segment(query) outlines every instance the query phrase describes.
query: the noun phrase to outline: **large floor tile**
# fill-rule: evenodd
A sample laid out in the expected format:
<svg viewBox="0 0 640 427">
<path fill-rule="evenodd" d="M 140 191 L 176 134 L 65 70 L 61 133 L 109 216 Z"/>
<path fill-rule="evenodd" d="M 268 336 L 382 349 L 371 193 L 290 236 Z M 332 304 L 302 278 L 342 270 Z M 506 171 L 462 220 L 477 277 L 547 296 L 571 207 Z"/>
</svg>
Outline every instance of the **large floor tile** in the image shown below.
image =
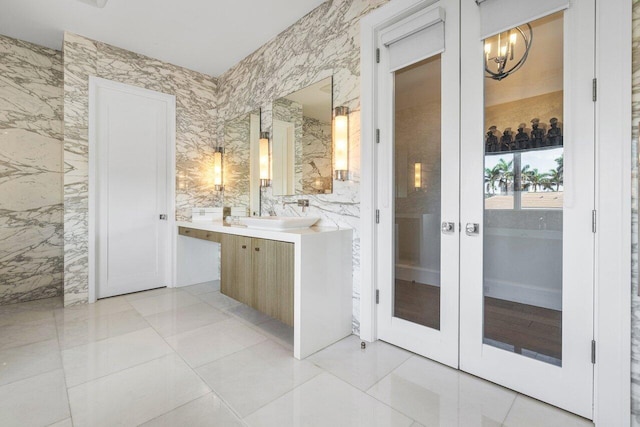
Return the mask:
<svg viewBox="0 0 640 427">
<path fill-rule="evenodd" d="M 592 427 L 595 425 L 590 421 L 582 418 L 536 400 L 522 395 L 518 395 L 504 423 L 505 427 Z"/>
<path fill-rule="evenodd" d="M 177 292 L 179 288 L 176 288 L 160 287 L 162 288 L 157 288 L 150 290 L 132 293 L 124 295 L 124 297 L 128 302 L 151 297 Z"/>
<path fill-rule="evenodd" d="M 211 281 L 189 286 L 182 287 L 178 288 L 187 292 L 193 295 L 198 295 L 211 292 L 218 291 L 220 290 L 220 284 L 219 279 L 215 281 Z"/>
<path fill-rule="evenodd" d="M 309 362 L 294 359 L 290 351 L 271 341 L 266 341 L 198 368 L 197 371 L 214 390 L 220 396 L 239 414 L 244 417 L 266 404 L 322 372 L 321 370 Z"/>
<path fill-rule="evenodd" d="M 210 392 L 205 383 L 175 354 L 171 354 L 102 378 L 97 379 L 69 389 L 69 397 L 74 427 L 92 426 L 92 427 L 124 425 L 138 425 L 174 409 Z"/>
<path fill-rule="evenodd" d="M 258 324 L 266 322 L 272 320 L 273 318 L 250 307 L 244 304 L 240 304 L 229 308 L 226 312 L 236 317 L 242 321 L 252 324 Z"/>
<path fill-rule="evenodd" d="M 500 426 L 507 414 L 515 398 L 516 393 L 420 357 L 413 356 L 372 387 L 368 393 L 424 425 L 428 427 L 435 426 L 442 427 L 456 425 L 472 427 L 479 426 Z"/>
<path fill-rule="evenodd" d="M 146 316 L 167 311 L 174 310 L 177 308 L 199 303 L 202 303 L 198 298 L 184 291 L 177 290 L 177 291 L 162 294 L 133 300 L 129 300 L 129 302 L 141 315 Z"/>
<path fill-rule="evenodd" d="M 161 335 L 166 337 L 198 328 L 210 324 L 226 320 L 229 316 L 205 303 L 198 301 L 198 303 L 174 309 L 169 311 L 153 314 L 145 317 L 146 321 Z"/>
<path fill-rule="evenodd" d="M 47 427 L 73 427 L 73 424 L 71 418 L 67 418 L 65 419 L 50 425 L 50 426 Z"/>
<path fill-rule="evenodd" d="M 149 324 L 135 309 L 130 310 L 97 317 L 92 317 L 85 319 L 77 319 L 68 321 L 60 320 L 57 322 L 58 334 L 58 338 L 62 349 L 66 349 L 111 337 L 113 337 L 149 327 Z"/>
<path fill-rule="evenodd" d="M 70 416 L 63 370 L 56 370 L 0 387 L 0 425 L 4 427 L 17 426 L 21 427 L 34 426 L 45 426 L 62 420 Z"/>
<path fill-rule="evenodd" d="M 246 418 L 247 423 L 254 427 L 343 426 L 360 426 L 364 427 L 385 426 L 411 426 L 413 420 L 328 373 L 323 373 L 267 405 Z"/>
<path fill-rule="evenodd" d="M 167 342 L 193 367 L 197 367 L 213 361 L 264 341 L 265 337 L 247 326 L 234 319 L 229 319 L 176 335 L 166 338 Z"/>
<path fill-rule="evenodd" d="M 365 391 L 386 375 L 411 357 L 411 353 L 381 341 L 368 343 L 366 349 L 361 349 L 361 341 L 357 336 L 352 335 L 309 357 L 310 361 L 360 389 Z"/>
<path fill-rule="evenodd" d="M 124 312 L 132 309 L 132 307 L 124 297 L 113 297 L 99 300 L 91 304 L 83 304 L 60 309 L 55 312 L 57 322 L 68 322 L 74 320 L 85 319 L 103 316 L 111 314 Z"/>
<path fill-rule="evenodd" d="M 244 425 L 215 394 L 209 393 L 170 412 L 154 419 L 144 424 L 145 427 L 173 427 L 178 426 L 201 427 L 242 427 Z"/>
<path fill-rule="evenodd" d="M 170 346 L 151 328 L 142 330 L 75 347 L 62 351 L 63 364 L 67 381 L 69 387 L 113 373 L 137 365 L 173 352 Z"/>
<path fill-rule="evenodd" d="M 251 326 L 257 331 L 287 348 L 293 351 L 294 332 L 294 328 L 275 319 L 271 319 L 271 320 Z"/>
<path fill-rule="evenodd" d="M 54 316 L 54 309 L 31 309 L 24 307 L 25 303 L 14 306 L 0 306 L 0 326 L 3 326 L 15 324 L 45 321 L 53 322 Z"/>
<path fill-rule="evenodd" d="M 11 324 L 0 326 L 0 350 L 12 348 L 57 338 L 55 323 L 52 318 L 43 320 Z"/>
<path fill-rule="evenodd" d="M 53 339 L 23 346 L 0 351 L 0 385 L 4 385 L 40 374 L 62 368 L 61 359 L 57 340 Z"/>
<path fill-rule="evenodd" d="M 240 302 L 229 297 L 217 291 L 214 292 L 210 292 L 198 295 L 198 298 L 217 309 L 222 310 L 227 310 L 232 307 L 242 304 Z"/>
</svg>

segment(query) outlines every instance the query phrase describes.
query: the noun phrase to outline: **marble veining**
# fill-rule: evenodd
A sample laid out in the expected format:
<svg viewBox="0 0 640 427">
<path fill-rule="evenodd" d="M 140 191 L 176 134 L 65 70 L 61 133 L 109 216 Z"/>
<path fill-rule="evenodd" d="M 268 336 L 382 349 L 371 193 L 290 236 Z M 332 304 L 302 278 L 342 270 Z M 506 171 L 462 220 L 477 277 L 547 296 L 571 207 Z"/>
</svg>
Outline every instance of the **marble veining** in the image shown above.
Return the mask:
<svg viewBox="0 0 640 427">
<path fill-rule="evenodd" d="M 227 121 L 224 124 L 224 199 L 226 206 L 243 207 L 249 208 L 250 202 L 250 154 L 252 114 L 257 116 L 258 111 L 250 113 L 244 114 Z"/>
<path fill-rule="evenodd" d="M 220 120 L 234 117 L 248 109 L 262 108 L 262 130 L 272 131 L 271 104 L 275 99 L 289 94 L 327 77 L 333 76 L 333 106 L 349 106 L 350 181 L 333 181 L 333 194 L 324 194 L 284 197 L 273 196 L 270 188 L 263 191 L 263 211 L 273 210 L 279 215 L 317 215 L 321 218 L 320 225 L 347 227 L 353 228 L 353 331 L 359 331 L 360 271 L 360 153 L 360 18 L 386 2 L 386 0 L 335 0 L 324 3 L 225 73 L 219 78 L 218 109 Z M 310 209 L 304 214 L 297 207 L 290 205 L 283 207 L 282 201 L 291 201 L 299 198 L 310 199 Z"/>
<path fill-rule="evenodd" d="M 0 305 L 10 304 L 62 295 L 63 246 L 62 215 L 62 111 L 63 103 L 62 80 L 63 76 L 61 52 L 6 37 L 0 35 Z"/>
<path fill-rule="evenodd" d="M 318 193 L 323 194 L 331 191 L 332 177 L 332 134 L 331 123 L 324 123 L 314 118 L 303 116 L 303 122 L 302 155 L 301 165 L 302 171 L 302 194 L 311 194 Z"/>
<path fill-rule="evenodd" d="M 632 29 L 632 59 L 633 63 L 632 72 L 632 115 L 633 133 L 631 158 L 635 160 L 632 163 L 632 186 L 631 203 L 632 207 L 631 262 L 632 268 L 631 275 L 632 279 L 631 314 L 631 373 L 632 425 L 640 427 L 640 298 L 638 294 L 638 284 L 639 280 L 638 267 L 638 198 L 639 191 L 638 184 L 639 175 L 638 170 L 638 127 L 640 123 L 640 21 L 640 0 L 633 0 Z"/>
<path fill-rule="evenodd" d="M 190 208 L 197 206 L 221 205 L 221 196 L 215 192 L 209 175 L 213 150 L 215 144 L 217 79 L 205 75 L 67 32 L 64 36 L 64 116 L 65 128 L 64 151 L 64 230 L 65 249 L 64 278 L 65 306 L 88 302 L 88 114 L 88 76 L 94 76 L 174 95 L 176 99 L 176 172 L 177 179 L 176 204 L 176 220 L 190 219 Z"/>
</svg>

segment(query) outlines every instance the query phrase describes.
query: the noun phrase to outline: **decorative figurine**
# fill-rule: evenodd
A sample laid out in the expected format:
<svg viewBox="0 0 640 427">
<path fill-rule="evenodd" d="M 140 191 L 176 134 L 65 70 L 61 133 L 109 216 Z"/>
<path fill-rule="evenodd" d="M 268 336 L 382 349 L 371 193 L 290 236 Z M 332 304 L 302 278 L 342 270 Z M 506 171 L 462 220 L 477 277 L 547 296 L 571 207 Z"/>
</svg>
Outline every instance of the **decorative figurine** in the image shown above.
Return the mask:
<svg viewBox="0 0 640 427">
<path fill-rule="evenodd" d="M 487 152 L 494 152 L 499 151 L 498 148 L 499 144 L 497 136 L 496 137 L 495 132 L 497 129 L 495 125 L 490 127 L 486 135 L 485 146 L 486 153 Z"/>
<path fill-rule="evenodd" d="M 525 123 L 521 123 L 518 127 L 518 132 L 515 137 L 515 145 L 517 150 L 527 149 L 531 148 L 531 143 L 528 134 L 524 132 L 526 125 Z"/>
<path fill-rule="evenodd" d="M 503 135 L 500 140 L 500 151 L 510 151 L 513 140 L 511 134 L 511 128 L 506 128 L 503 133 Z"/>
<path fill-rule="evenodd" d="M 563 145 L 563 141 L 562 132 L 560 128 L 558 128 L 558 119 L 554 117 L 550 119 L 550 128 L 547 133 L 547 144 L 552 146 Z"/>
<path fill-rule="evenodd" d="M 539 128 L 539 118 L 535 118 L 531 120 L 532 125 L 531 138 L 531 142 L 532 148 L 536 148 L 543 147 L 544 145 L 545 133 L 544 129 Z"/>
</svg>

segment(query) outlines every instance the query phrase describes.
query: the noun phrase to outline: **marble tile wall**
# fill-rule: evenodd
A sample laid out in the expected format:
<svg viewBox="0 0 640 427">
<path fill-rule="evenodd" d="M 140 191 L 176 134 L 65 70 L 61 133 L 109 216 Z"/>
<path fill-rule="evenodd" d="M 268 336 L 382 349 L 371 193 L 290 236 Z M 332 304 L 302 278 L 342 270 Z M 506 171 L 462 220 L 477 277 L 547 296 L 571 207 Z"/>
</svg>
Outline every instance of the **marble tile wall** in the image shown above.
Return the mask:
<svg viewBox="0 0 640 427">
<path fill-rule="evenodd" d="M 6 37 L 0 35 L 0 305 L 51 297 L 62 294 L 63 269 L 62 184 L 62 120 L 63 98 L 62 83 L 63 73 L 61 52 Z"/>
<path fill-rule="evenodd" d="M 302 194 L 309 194 L 319 193 L 323 194 L 331 190 L 332 180 L 332 134 L 331 123 L 326 123 L 311 117 L 303 116 L 302 158 L 301 162 L 302 178 Z"/>
<path fill-rule="evenodd" d="M 631 238 L 632 268 L 631 275 L 632 279 L 631 314 L 632 323 L 631 328 L 632 335 L 631 340 L 632 359 L 631 369 L 632 425 L 640 427 L 640 298 L 638 294 L 638 200 L 639 190 L 638 181 L 639 177 L 638 168 L 638 127 L 640 123 L 640 0 L 633 0 L 632 35 L 633 62 L 632 69 L 632 122 L 633 126 L 632 151 L 632 210 L 632 234 Z"/>
<path fill-rule="evenodd" d="M 350 110 L 350 180 L 345 182 L 334 181 L 333 194 L 302 196 L 310 200 L 311 207 L 308 214 L 321 216 L 321 224 L 354 228 L 353 253 L 353 330 L 359 331 L 360 267 L 360 201 L 359 194 L 360 172 L 360 18 L 386 2 L 386 0 L 332 0 L 324 3 L 219 77 L 218 110 L 220 122 L 256 108 L 262 107 L 262 130 L 271 131 L 271 105 L 272 101 L 332 75 L 334 79 L 333 97 L 335 106 L 348 106 Z M 263 206 L 265 211 L 274 210 L 277 214 L 302 215 L 298 207 L 290 205 L 283 209 L 283 200 L 291 201 L 301 197 L 275 197 L 268 188 L 264 193 Z"/>
<path fill-rule="evenodd" d="M 224 193 L 225 206 L 240 207 L 250 208 L 250 156 L 251 134 L 251 114 L 257 114 L 257 110 L 256 112 L 244 114 L 229 120 L 224 123 L 224 173 L 223 177 L 225 186 Z"/>
<path fill-rule="evenodd" d="M 191 207 L 221 205 L 221 196 L 214 191 L 212 181 L 208 178 L 213 150 L 215 146 L 217 80 L 211 77 L 67 32 L 64 36 L 64 121 L 65 125 L 64 158 L 64 281 L 65 306 L 88 302 L 88 111 L 88 79 L 91 75 L 176 96 L 176 155 L 178 183 L 176 198 L 176 216 L 178 220 L 189 218 Z"/>
<path fill-rule="evenodd" d="M 281 98 L 274 101 L 272 105 L 272 120 L 278 120 L 284 122 L 292 123 L 294 128 L 294 147 L 295 149 L 293 193 L 289 194 L 302 194 L 303 190 L 302 167 L 303 145 L 297 142 L 302 140 L 303 134 L 303 105 L 285 98 Z M 275 138 L 274 131 L 271 136 Z M 276 193 L 279 194 L 286 194 L 288 193 Z M 272 147 L 272 155 L 274 150 Z"/>
</svg>

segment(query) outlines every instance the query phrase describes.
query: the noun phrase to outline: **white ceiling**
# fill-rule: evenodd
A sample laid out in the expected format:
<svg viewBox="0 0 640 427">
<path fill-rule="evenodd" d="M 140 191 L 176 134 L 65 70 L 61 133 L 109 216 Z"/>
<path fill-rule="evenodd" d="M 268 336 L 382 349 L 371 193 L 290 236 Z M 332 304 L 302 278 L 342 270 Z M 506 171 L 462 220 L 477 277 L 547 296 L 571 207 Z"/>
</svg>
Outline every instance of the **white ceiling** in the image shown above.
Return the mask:
<svg viewBox="0 0 640 427">
<path fill-rule="evenodd" d="M 63 31 L 69 31 L 119 47 L 217 77 L 326 0 L 109 0 L 104 8 L 95 7 L 96 0 L 0 0 L 0 34 L 59 50 L 62 46 Z"/>
</svg>

